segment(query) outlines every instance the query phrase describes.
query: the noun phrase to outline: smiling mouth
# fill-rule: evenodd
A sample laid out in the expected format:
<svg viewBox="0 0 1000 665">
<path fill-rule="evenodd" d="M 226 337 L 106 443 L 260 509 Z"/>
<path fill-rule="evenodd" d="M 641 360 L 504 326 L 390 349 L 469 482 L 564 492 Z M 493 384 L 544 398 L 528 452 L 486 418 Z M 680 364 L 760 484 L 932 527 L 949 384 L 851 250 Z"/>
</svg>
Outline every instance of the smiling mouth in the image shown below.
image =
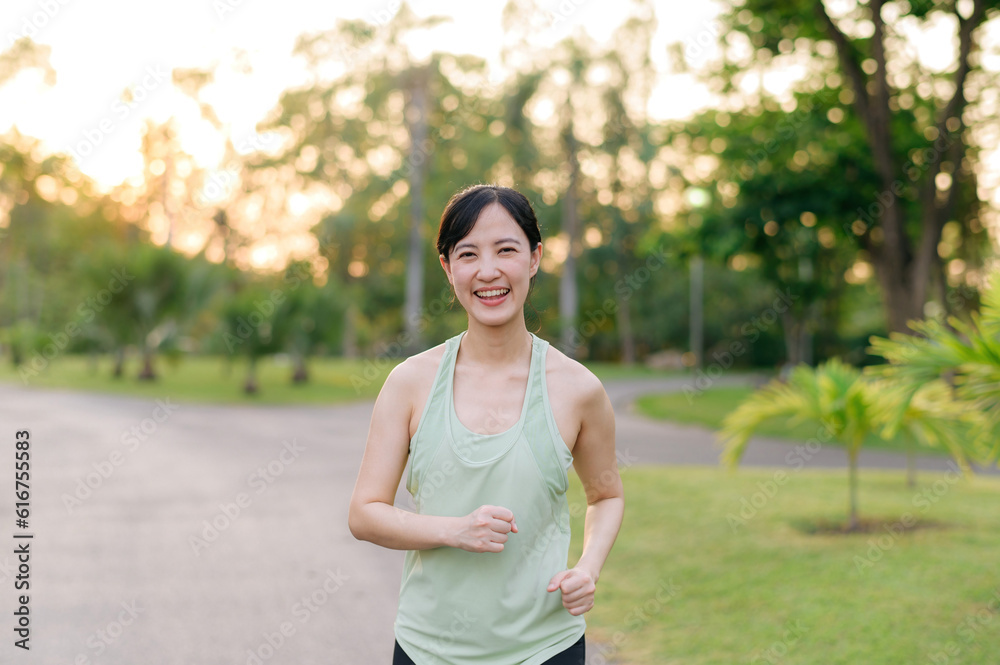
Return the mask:
<svg viewBox="0 0 1000 665">
<path fill-rule="evenodd" d="M 511 291 L 507 288 L 495 288 L 493 289 L 487 289 L 479 290 L 474 292 L 476 296 L 482 299 L 486 299 L 504 296 Z"/>
</svg>

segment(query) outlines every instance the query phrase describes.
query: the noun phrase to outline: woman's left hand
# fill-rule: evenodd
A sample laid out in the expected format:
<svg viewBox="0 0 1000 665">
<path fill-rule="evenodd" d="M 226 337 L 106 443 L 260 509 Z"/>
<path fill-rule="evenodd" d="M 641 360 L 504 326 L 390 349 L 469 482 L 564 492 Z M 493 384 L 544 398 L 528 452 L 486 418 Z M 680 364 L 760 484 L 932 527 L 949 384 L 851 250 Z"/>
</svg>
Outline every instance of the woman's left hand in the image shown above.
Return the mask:
<svg viewBox="0 0 1000 665">
<path fill-rule="evenodd" d="M 594 607 L 594 596 L 596 589 L 596 582 L 590 572 L 580 568 L 573 568 L 559 572 L 553 576 L 546 590 L 550 592 L 560 589 L 562 593 L 562 601 L 565 608 L 573 615 L 581 615 Z"/>
</svg>

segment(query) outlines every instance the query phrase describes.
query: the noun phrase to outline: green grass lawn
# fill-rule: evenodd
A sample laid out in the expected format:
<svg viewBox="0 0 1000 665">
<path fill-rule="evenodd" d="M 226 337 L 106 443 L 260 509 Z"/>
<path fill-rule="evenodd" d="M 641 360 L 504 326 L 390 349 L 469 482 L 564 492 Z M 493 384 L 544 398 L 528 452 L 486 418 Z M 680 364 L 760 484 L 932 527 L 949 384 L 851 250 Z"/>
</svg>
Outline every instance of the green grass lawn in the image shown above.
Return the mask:
<svg viewBox="0 0 1000 665">
<path fill-rule="evenodd" d="M 1000 481 L 980 477 L 952 482 L 944 474 L 919 474 L 917 489 L 907 489 L 902 472 L 861 471 L 859 504 L 862 518 L 893 526 L 909 514 L 920 522 L 937 524 L 895 535 L 880 526 L 871 534 L 809 535 L 800 524 L 846 518 L 847 476 L 845 471 L 794 471 L 769 499 L 760 487 L 773 480 L 774 470 L 742 469 L 732 473 L 710 468 L 630 467 L 622 471 L 627 506 L 623 525 L 599 582 L 594 609 L 587 613 L 588 637 L 610 646 L 605 661 L 633 665 L 711 665 L 745 663 L 897 665 L 997 663 L 1000 648 Z M 578 478 L 571 473 L 572 542 L 571 563 L 581 554 L 584 498 Z M 743 498 L 759 507 L 742 523 L 739 511 Z M 943 651 L 948 660 L 930 658 Z"/>
<path fill-rule="evenodd" d="M 246 396 L 242 391 L 247 371 L 247 362 L 242 356 L 231 363 L 222 357 L 186 356 L 173 362 L 168 358 L 157 358 L 155 368 L 159 376 L 153 383 L 136 380 L 140 367 L 137 358 L 127 360 L 123 379 L 114 379 L 111 375 L 113 364 L 110 355 L 93 359 L 86 356 L 68 355 L 55 358 L 37 373 L 29 373 L 26 384 L 18 370 L 8 362 L 0 363 L 0 381 L 13 385 L 70 389 L 125 394 L 148 398 L 168 397 L 179 402 L 267 404 L 328 404 L 376 397 L 389 371 L 401 360 L 388 358 L 351 360 L 339 358 L 316 358 L 309 361 L 311 377 L 307 384 L 294 385 L 291 381 L 292 366 L 275 358 L 261 359 L 257 368 L 258 394 Z M 601 380 L 632 378 L 664 377 L 678 374 L 647 369 L 641 366 L 631 367 L 608 363 L 587 364 Z"/>
<path fill-rule="evenodd" d="M 753 387 L 713 387 L 690 398 L 681 392 L 674 393 L 645 395 L 636 401 L 636 409 L 645 416 L 681 423 L 701 425 L 717 431 L 721 428 L 722 419 L 753 392 Z M 800 443 L 817 436 L 817 426 L 807 424 L 787 425 L 787 419 L 776 419 L 761 425 L 757 431 L 757 435 L 786 439 L 791 443 Z M 864 440 L 863 449 L 881 449 L 899 451 L 906 451 L 907 439 L 902 435 L 890 440 L 884 440 L 873 432 Z M 944 449 L 922 446 L 917 449 L 920 454 L 931 454 L 948 455 Z M 830 441 L 828 445 L 842 445 L 835 441 Z"/>
<path fill-rule="evenodd" d="M 35 376 L 29 377 L 27 386 L 67 388 L 71 389 L 124 394 L 148 398 L 162 398 L 166 396 L 179 402 L 266 404 L 313 403 L 332 403 L 375 397 L 390 371 L 398 361 L 386 359 L 373 360 L 315 359 L 309 362 L 310 382 L 294 386 L 291 381 L 292 366 L 269 357 L 262 359 L 257 366 L 258 393 L 251 396 L 244 394 L 243 387 L 247 372 L 247 361 L 241 357 L 231 364 L 221 357 L 189 356 L 172 363 L 168 358 L 158 358 L 154 365 L 159 377 L 154 382 L 136 380 L 140 365 L 134 357 L 125 364 L 125 376 L 119 379 L 112 378 L 112 359 L 108 356 L 98 357 L 96 365 L 87 356 L 60 356 Z M 25 385 L 19 373 L 7 362 L 0 366 L 0 380 L 15 385 Z"/>
</svg>

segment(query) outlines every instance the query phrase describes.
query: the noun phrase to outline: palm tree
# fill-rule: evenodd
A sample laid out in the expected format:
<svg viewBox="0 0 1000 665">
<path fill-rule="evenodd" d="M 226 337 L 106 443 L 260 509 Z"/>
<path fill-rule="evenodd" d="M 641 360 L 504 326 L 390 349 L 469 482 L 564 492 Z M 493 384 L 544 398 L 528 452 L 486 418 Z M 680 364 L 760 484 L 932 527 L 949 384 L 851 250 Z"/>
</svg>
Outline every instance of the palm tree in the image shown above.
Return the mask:
<svg viewBox="0 0 1000 665">
<path fill-rule="evenodd" d="M 801 363 L 792 370 L 787 384 L 775 379 L 753 394 L 724 419 L 720 436 L 726 445 L 721 459 L 732 467 L 738 463 L 753 432 L 765 421 L 779 417 L 789 417 L 789 425 L 807 422 L 826 429 L 831 438 L 844 444 L 848 455 L 849 483 L 849 532 L 859 527 L 857 512 L 857 464 L 859 452 L 869 434 L 876 433 L 884 439 L 891 439 L 902 431 L 919 444 L 946 448 L 964 470 L 969 470 L 968 455 L 970 435 L 982 426 L 978 414 L 965 403 L 951 399 L 948 387 L 944 382 L 928 383 L 913 391 L 908 385 L 888 380 L 878 381 L 868 380 L 861 371 L 834 358 L 813 369 Z"/>
<path fill-rule="evenodd" d="M 857 507 L 857 463 L 859 451 L 868 433 L 875 429 L 873 402 L 869 384 L 862 379 L 862 372 L 834 358 L 815 368 L 800 364 L 793 369 L 786 384 L 776 378 L 754 393 L 724 419 L 720 436 L 726 446 L 721 460 L 731 466 L 738 464 L 751 435 L 765 421 L 779 417 L 789 417 L 789 425 L 807 422 L 826 429 L 831 438 L 844 444 L 848 455 L 849 481 L 849 530 L 856 530 L 858 526 Z"/>
<path fill-rule="evenodd" d="M 943 378 L 953 377 L 954 385 L 953 393 L 979 415 L 970 434 L 972 444 L 985 461 L 995 463 L 1000 457 L 1000 269 L 991 274 L 987 287 L 981 294 L 981 311 L 971 313 L 971 322 L 965 322 L 952 315 L 945 321 L 933 319 L 908 322 L 915 335 L 892 332 L 888 338 L 871 337 L 868 351 L 885 358 L 889 364 L 867 367 L 866 373 L 896 381 L 904 385 L 915 386 Z"/>
<path fill-rule="evenodd" d="M 906 433 L 910 442 L 908 460 L 912 459 L 913 445 L 918 444 L 930 447 L 944 447 L 964 472 L 971 472 L 969 461 L 971 448 L 970 442 L 974 440 L 976 431 L 981 427 L 981 412 L 971 408 L 966 402 L 954 399 L 951 386 L 941 379 L 920 385 L 883 380 L 872 383 L 872 391 L 877 397 L 873 404 L 874 420 L 879 427 L 879 434 L 884 439 L 891 439 L 901 431 Z M 913 464 L 908 464 L 908 485 L 915 485 Z"/>
<path fill-rule="evenodd" d="M 243 285 L 229 299 L 223 308 L 221 322 L 222 341 L 230 356 L 243 354 L 247 357 L 248 365 L 243 390 L 245 394 L 252 395 L 258 393 L 257 365 L 260 358 L 275 351 L 278 345 L 274 335 L 275 314 L 277 309 L 271 297 L 273 290 L 269 285 L 260 282 Z"/>
<path fill-rule="evenodd" d="M 153 364 L 156 351 L 162 341 L 176 331 L 178 318 L 183 310 L 185 291 L 184 287 L 190 263 L 184 256 L 167 247 L 142 244 L 133 250 L 129 268 L 136 277 L 126 285 L 123 293 L 135 330 L 136 340 L 142 354 L 143 366 L 138 376 L 139 380 L 155 380 L 157 376 Z"/>
</svg>

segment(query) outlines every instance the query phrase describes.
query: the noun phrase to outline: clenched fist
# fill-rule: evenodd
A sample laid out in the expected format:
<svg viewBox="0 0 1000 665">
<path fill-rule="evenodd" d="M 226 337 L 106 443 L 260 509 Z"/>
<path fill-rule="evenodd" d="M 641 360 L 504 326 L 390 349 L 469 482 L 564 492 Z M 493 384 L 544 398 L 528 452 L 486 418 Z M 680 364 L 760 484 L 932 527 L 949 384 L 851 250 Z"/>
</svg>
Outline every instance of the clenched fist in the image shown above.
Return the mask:
<svg viewBox="0 0 1000 665">
<path fill-rule="evenodd" d="M 488 552 L 501 552 L 510 532 L 517 533 L 518 529 L 512 511 L 503 507 L 490 505 L 483 505 L 465 517 L 457 518 L 457 529 L 454 534 L 455 546 L 464 550 L 477 553 Z"/>
</svg>

